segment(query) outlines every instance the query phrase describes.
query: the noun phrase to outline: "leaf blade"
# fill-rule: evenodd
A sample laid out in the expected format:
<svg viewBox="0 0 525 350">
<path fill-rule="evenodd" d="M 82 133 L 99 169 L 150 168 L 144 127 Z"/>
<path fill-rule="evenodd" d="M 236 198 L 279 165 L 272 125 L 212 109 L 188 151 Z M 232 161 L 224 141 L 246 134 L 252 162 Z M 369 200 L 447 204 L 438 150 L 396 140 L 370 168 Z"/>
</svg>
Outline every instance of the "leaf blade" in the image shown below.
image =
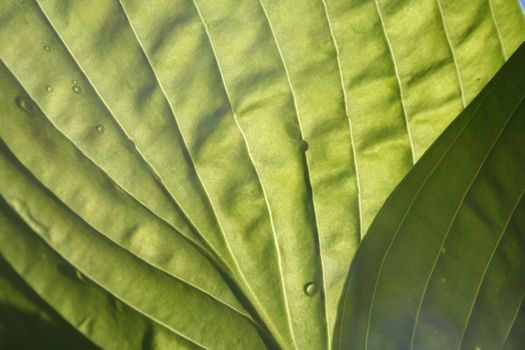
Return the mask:
<svg viewBox="0 0 525 350">
<path fill-rule="evenodd" d="M 523 169 L 518 165 L 510 167 L 508 173 L 493 173 L 502 168 L 494 153 L 508 162 L 510 158 L 520 164 L 519 158 L 523 156 L 519 142 L 519 131 L 523 123 L 523 98 L 525 86 L 521 81 L 525 73 L 522 63 L 525 56 L 525 46 L 523 46 L 482 93 L 453 124 L 409 175 L 386 203 L 370 231 L 376 237 L 365 240 L 362 250 L 349 278 L 346 298 L 342 305 L 339 334 L 342 338 L 337 346 L 376 347 L 387 346 L 401 347 L 410 347 L 410 333 L 418 312 L 418 303 L 433 270 L 433 259 L 429 255 L 442 259 L 447 256 L 441 249 L 442 242 L 461 239 L 458 228 L 454 226 L 454 234 L 448 235 L 448 227 L 452 227 L 466 192 L 460 189 L 468 189 L 477 181 L 469 197 L 476 204 L 474 195 L 488 186 L 480 187 L 484 179 L 498 180 L 496 188 L 503 190 L 501 212 L 482 212 L 500 223 L 487 225 L 488 232 L 498 232 L 497 228 L 508 214 L 509 210 L 520 196 L 524 184 L 519 179 Z M 439 281 L 432 284 L 433 298 L 445 298 L 439 302 L 435 299 L 434 308 L 426 310 L 427 326 L 429 317 L 442 317 L 449 321 L 438 325 L 434 324 L 436 331 L 430 341 L 427 327 L 419 333 L 415 346 L 421 346 L 418 340 L 431 347 L 436 346 L 455 347 L 463 330 L 450 317 L 466 318 L 467 312 L 458 306 L 453 313 L 449 304 L 454 298 L 445 299 L 447 295 L 463 288 L 471 293 L 476 290 L 479 273 L 472 275 L 472 281 L 458 281 L 459 276 L 454 276 L 455 289 L 439 288 Z M 447 171 L 454 173 L 454 182 L 448 181 L 448 192 L 437 195 L 436 189 L 451 178 Z M 412 256 L 400 259 L 401 243 L 409 245 Z M 455 168 L 465 149 L 469 150 L 460 169 Z M 447 252 L 455 247 L 467 248 L 465 242 L 445 247 Z M 490 256 L 490 249 L 478 252 L 480 259 Z M 426 219 L 423 231 L 415 231 L 422 223 Z M 447 332 L 442 328 L 449 325 L 454 332 Z M 484 171 L 477 176 L 484 163 L 488 164 Z M 490 154 L 491 144 L 497 145 L 494 152 Z M 489 132 L 482 127 L 490 122 Z M 482 227 L 477 220 L 472 227 Z M 465 221 L 461 219 L 455 223 L 465 225 Z M 443 271 L 440 276 L 453 277 Z M 505 100 L 505 108 L 498 104 Z M 449 319 L 444 316 L 444 312 L 449 312 Z M 430 208 L 438 213 L 429 214 Z M 489 236 L 482 241 L 491 242 Z M 473 135 L 478 138 L 473 144 Z M 441 313 L 437 304 L 444 309 Z M 357 291 L 356 282 L 361 286 Z M 494 169 L 492 174 L 486 169 Z M 483 151 L 471 151 L 476 148 Z"/>
</svg>

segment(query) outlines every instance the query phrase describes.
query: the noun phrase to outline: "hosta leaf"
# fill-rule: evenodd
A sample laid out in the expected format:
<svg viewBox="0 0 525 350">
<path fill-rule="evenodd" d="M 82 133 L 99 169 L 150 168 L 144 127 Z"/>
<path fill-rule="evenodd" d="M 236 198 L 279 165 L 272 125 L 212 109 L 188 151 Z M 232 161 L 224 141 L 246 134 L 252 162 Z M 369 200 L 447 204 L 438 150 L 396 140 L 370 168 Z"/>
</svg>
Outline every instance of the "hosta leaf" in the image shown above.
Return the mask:
<svg viewBox="0 0 525 350">
<path fill-rule="evenodd" d="M 0 234 L 0 253 L 8 259 L 14 269 L 23 277 L 24 281 L 69 322 L 102 348 L 142 348 L 146 349 L 164 348 L 191 349 L 199 348 L 160 325 L 148 319 L 105 292 L 88 280 L 44 244 L 26 224 L 15 215 L 3 202 L 3 206 L 0 218 L 3 230 Z M 63 325 L 57 325 L 57 331 L 62 333 L 61 339 L 53 341 L 51 348 L 67 346 Z M 77 348 L 88 342 L 77 337 L 69 341 L 71 347 Z M 19 340 L 12 339 L 12 347 L 20 346 Z M 31 346 L 41 348 L 42 344 L 34 344 Z M 26 337 L 25 333 L 17 336 Z"/>
<path fill-rule="evenodd" d="M 208 192 L 212 199 L 219 197 L 218 215 L 222 222 L 226 232 L 234 241 L 231 245 L 234 250 L 237 259 L 241 261 L 240 267 L 245 271 L 244 275 L 237 274 L 237 280 L 256 309 L 277 338 L 284 338 L 279 334 L 284 332 L 290 334 L 290 319 L 287 312 L 281 312 L 288 309 L 282 294 L 282 274 L 280 270 L 280 258 L 275 256 L 277 249 L 271 220 L 265 208 L 265 198 L 258 183 L 253 183 L 255 171 L 247 172 L 242 170 L 238 164 L 225 168 L 239 171 L 243 178 L 229 177 L 224 175 L 236 173 L 218 173 L 208 164 L 206 180 L 211 181 Z M 311 232 L 310 240 L 305 240 L 301 235 L 294 239 L 301 245 L 310 245 L 308 249 L 299 248 L 292 251 L 296 252 L 288 258 L 296 265 L 285 275 L 296 282 L 293 289 L 295 303 L 300 302 L 300 309 L 311 314 L 308 316 L 298 316 L 293 318 L 309 320 L 303 324 L 310 325 L 309 330 L 313 335 L 318 328 L 314 326 L 318 319 L 322 319 L 322 314 L 312 314 L 316 310 L 320 310 L 319 301 L 312 300 L 304 295 L 303 286 L 306 282 L 315 279 L 314 269 L 308 268 L 307 264 L 315 266 L 313 241 L 314 237 L 312 229 L 306 229 L 304 222 L 309 220 L 306 210 L 298 211 L 297 206 L 303 206 L 302 201 L 306 191 L 295 190 L 297 186 L 305 186 L 303 172 L 302 163 L 297 163 L 293 176 L 278 176 L 286 182 L 281 182 L 281 186 L 286 186 L 290 194 L 290 202 L 285 202 L 287 210 L 281 216 L 284 227 L 303 222 L 301 230 L 297 229 L 290 229 L 290 232 Z M 18 76 L 24 72 L 23 63 L 13 57 L 7 64 Z M 57 28 L 61 17 L 52 15 L 53 6 L 43 6 L 47 19 Z M 80 20 L 89 18 L 81 8 L 76 9 L 82 4 L 78 3 L 77 5 L 70 5 L 70 9 L 76 14 L 75 18 Z M 192 10 L 194 18 L 201 23 L 193 3 L 187 3 L 186 6 Z M 81 66 L 84 59 L 81 52 L 71 50 Z M 38 18 L 44 16 L 37 13 L 31 21 L 36 27 L 39 23 Z M 116 11 L 115 3 L 111 4 L 108 2 L 109 13 Z M 235 197 L 244 200 L 235 202 L 231 201 L 233 188 Z M 299 180 L 298 185 L 290 186 L 290 181 L 295 178 Z M 298 259 L 296 253 L 303 251 L 304 259 Z M 79 27 L 83 32 L 88 25 L 82 22 Z M 142 146 L 138 139 L 134 138 L 139 150 Z M 301 158 L 297 151 L 293 153 L 296 160 Z M 40 11 L 37 7 L 33 6 L 32 10 L 27 13 Z M 70 28 L 63 33 L 63 38 L 67 38 L 67 32 L 73 30 Z M 212 152 L 217 148 L 214 143 L 210 143 Z M 289 167 L 287 163 L 281 161 L 281 167 Z M 210 212 L 205 218 L 210 219 L 214 214 Z M 36 102 L 40 104 L 35 94 L 31 94 Z M 243 239 L 249 232 L 251 240 Z M 179 164 L 169 159 L 167 161 L 173 165 Z M 114 22 L 114 16 L 109 16 L 110 23 Z M 171 150 L 172 143 L 163 147 Z M 294 341 L 279 339 L 282 343 Z M 238 152 L 237 147 L 228 152 Z M 300 216 L 300 220 L 288 220 Z M 304 271 L 304 275 L 298 275 L 299 271 Z M 90 59 L 98 56 L 89 54 Z M 168 178 L 171 174 L 166 174 L 162 177 Z M 243 284 L 246 275 L 249 280 Z M 188 206 L 188 211 L 193 210 L 192 206 Z M 95 66 L 100 71 L 100 63 Z M 107 78 L 108 74 L 103 74 L 103 78 Z M 282 194 L 278 194 L 280 198 L 285 198 Z M 260 264 L 266 260 L 269 264 Z M 28 37 L 27 41 L 36 39 Z M 195 103 L 199 104 L 201 102 L 195 99 Z M 227 180 L 226 187 L 222 183 Z M 187 193 L 195 193 L 191 189 Z M 271 312 L 267 312 L 266 308 L 270 308 Z M 157 125 L 162 130 L 167 129 Z M 132 76 L 133 72 L 125 76 Z M 121 9 L 120 16 L 124 15 Z M 94 74 L 85 74 L 89 77 Z M 297 203 L 296 207 L 290 204 Z M 107 36 L 104 31 L 102 36 Z M 273 325 L 278 321 L 278 326 Z M 239 184 L 245 184 L 242 188 Z M 37 47 L 42 45 L 31 45 Z M 221 131 L 221 128 L 214 131 Z M 231 119 L 227 122 L 231 124 Z M 261 303 L 259 298 L 263 298 Z M 22 81 L 26 80 L 18 78 Z M 291 339 L 291 335 L 287 336 Z"/>
<path fill-rule="evenodd" d="M 389 198 L 373 223 L 350 272 L 346 293 L 341 303 L 340 321 L 335 340 L 335 348 L 399 349 L 404 348 L 445 349 L 470 348 L 492 349 L 502 347 L 525 297 L 525 248 L 524 244 L 525 223 L 525 145 L 522 140 L 525 127 L 525 45 L 522 46 L 492 81 L 435 143 Z"/>
<path fill-rule="evenodd" d="M 86 276 L 115 296 L 158 324 L 162 325 L 199 347 L 217 346 L 222 343 L 224 347 L 248 347 L 261 348 L 263 343 L 250 319 L 215 299 L 181 279 L 177 279 L 146 264 L 100 235 L 39 186 L 31 177 L 4 152 L 1 156 L 3 181 L 8 177 L 17 180 L 3 194 L 9 206 L 15 210 L 32 229 L 82 274 Z M 235 329 L 246 336 L 238 338 L 235 333 L 228 333 L 227 329 Z M 202 272 L 197 268 L 192 274 L 197 275 Z M 196 268 L 192 264 L 187 264 L 186 268 Z M 184 264 L 179 259 L 179 265 Z M 205 314 L 199 311 L 206 310 Z"/>
<path fill-rule="evenodd" d="M 2 52 L 2 59 L 56 128 L 73 142 L 85 155 L 105 172 L 114 181 L 134 197 L 199 245 L 206 248 L 206 245 L 184 217 L 184 213 L 178 210 L 176 205 L 156 178 L 157 174 L 145 162 L 127 133 L 121 126 L 122 121 L 116 118 L 105 100 L 101 98 L 97 89 L 91 86 L 90 76 L 85 76 L 82 69 L 68 51 L 68 47 L 61 44 L 61 39 L 34 1 L 23 2 L 2 2 L 2 40 L 7 43 L 10 32 L 30 22 L 32 27 L 20 34 L 20 46 L 13 50 L 6 46 Z M 171 127 L 170 120 L 164 120 L 163 115 L 148 109 L 157 107 L 161 112 L 166 108 L 159 91 L 151 92 L 152 84 L 146 81 L 146 85 L 130 91 L 131 82 L 114 79 L 119 85 L 117 97 L 130 109 L 123 115 L 134 120 L 140 134 L 146 135 L 143 124 L 144 118 L 137 122 L 137 113 L 155 118 L 157 128 L 177 131 Z M 177 175 L 182 174 L 193 181 L 193 171 L 184 169 L 185 159 L 182 154 L 174 163 L 180 169 L 165 178 L 187 183 Z M 21 53 L 33 50 L 38 52 L 44 64 L 31 68 L 34 62 Z M 183 197 L 191 201 L 198 196 L 199 191 L 190 188 Z M 189 202 L 195 215 L 201 212 L 198 203 Z M 176 157 L 181 147 L 175 147 L 169 156 Z M 157 134 L 151 131 L 150 138 L 161 139 Z M 149 96 L 154 95 L 142 103 L 142 96 Z M 103 134 L 103 141 L 98 141 Z M 99 138 L 93 136 L 100 134 Z"/>
<path fill-rule="evenodd" d="M 205 256 L 178 235 L 165 224 L 123 193 L 76 151 L 72 145 L 51 126 L 35 106 L 30 107 L 32 113 L 27 113 L 9 103 L 8 113 L 0 134 L 10 150 L 17 153 L 20 161 L 52 192 L 89 224 L 110 239 L 152 265 L 194 286 L 241 313 L 243 309 L 218 272 Z M 24 95 L 13 79 L 0 65 L 1 83 L 9 92 L 2 96 L 3 101 L 22 99 L 29 107 L 31 103 Z M 3 194 L 10 200 L 25 199 L 9 192 L 15 190 L 16 177 L 5 170 L 0 175 L 5 182 L 12 178 L 10 188 L 4 190 Z M 48 163 L 53 162 L 61 164 L 59 167 L 49 167 Z M 127 219 L 122 221 L 114 220 L 115 216 Z M 25 192 L 22 197 L 31 197 L 30 192 Z M 24 132 L 18 133 L 21 128 Z M 200 273 L 194 274 L 197 269 Z"/>
<path fill-rule="evenodd" d="M 355 144 L 356 161 L 360 186 L 360 210 L 362 218 L 361 233 L 365 233 L 382 203 L 414 163 L 450 122 L 481 89 L 525 38 L 525 22 L 517 1 L 424 0 L 420 1 L 406 0 L 326 0 L 337 44 Z"/>
<path fill-rule="evenodd" d="M 504 344 L 503 349 L 507 350 L 511 350 L 518 349 L 522 348 L 525 343 L 525 334 L 522 329 L 525 329 L 525 302 L 522 302 L 521 307 L 517 312 L 514 321 L 514 323 L 511 329 L 509 329 Z"/>
<path fill-rule="evenodd" d="M 134 269 L 151 272 L 167 286 L 182 284 L 214 310 L 224 310 L 235 325 L 224 343 L 212 344 L 218 348 L 241 337 L 246 345 L 261 346 L 261 337 L 283 348 L 329 348 L 345 277 L 359 242 L 385 198 L 437 136 L 474 96 L 525 38 L 525 24 L 514 0 L 437 1 L 331 0 L 247 0 L 243 1 L 159 0 L 148 2 L 129 0 L 77 1 L 55 0 L 8 0 L 0 3 L 0 54 L 3 82 L 0 135 L 15 166 L 13 174 L 28 174 L 27 182 L 42 189 L 37 200 L 15 180 L 4 174 L 0 189 L 7 202 L 27 220 L 17 202 L 32 203 L 32 215 L 42 216 L 37 205 L 49 201 L 59 208 L 62 220 L 82 223 L 84 235 L 103 243 L 106 257 L 113 252 L 133 262 Z M 216 327 L 201 334 L 196 330 L 186 327 L 183 335 L 210 345 Z M 151 317 L 158 317 L 157 310 L 130 295 L 123 299 Z M 45 241 L 68 261 L 75 245 Z M 121 293 L 125 286 L 101 279 L 103 274 L 95 281 L 111 293 Z M 178 332 L 181 320 L 162 313 L 174 331 Z M 192 318 L 209 312 L 196 306 Z"/>
<path fill-rule="evenodd" d="M 365 233 L 386 197 L 419 157 L 448 124 L 479 91 L 507 58 L 525 38 L 525 22 L 517 1 L 497 1 L 492 7 L 489 1 L 461 1 L 433 0 L 413 1 L 355 0 L 351 1 L 325 0 L 338 53 L 354 144 L 361 236 Z M 502 46 L 506 47 L 505 55 L 501 51 Z"/>
</svg>

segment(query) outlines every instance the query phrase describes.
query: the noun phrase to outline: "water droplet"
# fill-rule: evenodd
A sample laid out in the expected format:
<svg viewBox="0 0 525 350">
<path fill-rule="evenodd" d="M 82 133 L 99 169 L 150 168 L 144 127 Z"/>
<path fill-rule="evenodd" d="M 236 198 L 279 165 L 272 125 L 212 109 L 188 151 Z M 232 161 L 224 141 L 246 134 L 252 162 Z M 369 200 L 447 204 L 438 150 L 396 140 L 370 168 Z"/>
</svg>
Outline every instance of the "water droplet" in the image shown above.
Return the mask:
<svg viewBox="0 0 525 350">
<path fill-rule="evenodd" d="M 34 113 L 33 109 L 33 105 L 30 99 L 27 98 L 22 96 L 18 96 L 20 97 L 16 97 L 15 102 L 18 107 L 19 108 L 23 111 L 31 115 Z"/>
<path fill-rule="evenodd" d="M 80 94 L 82 90 L 83 89 L 79 88 L 81 87 L 76 85 L 72 87 L 73 92 L 78 93 L 76 94 Z"/>
<path fill-rule="evenodd" d="M 72 80 L 72 83 L 75 85 L 79 84 L 78 83 L 78 81 L 76 80 Z"/>
<path fill-rule="evenodd" d="M 47 92 L 51 93 L 53 91 L 53 87 L 50 85 L 46 87 Z"/>
<path fill-rule="evenodd" d="M 312 281 L 305 283 L 303 290 L 304 289 L 305 294 L 308 296 L 314 296 L 317 292 L 318 289 L 316 283 Z"/>
<path fill-rule="evenodd" d="M 105 130 L 104 126 L 102 125 L 97 125 L 96 127 L 96 131 L 102 134 Z"/>
<path fill-rule="evenodd" d="M 44 48 L 46 51 L 50 51 L 51 50 L 50 46 L 46 45 L 45 44 Z"/>
<path fill-rule="evenodd" d="M 83 275 L 79 270 L 75 270 L 75 275 L 78 279 L 82 281 L 84 280 L 84 276 Z"/>
<path fill-rule="evenodd" d="M 114 301 L 113 305 L 115 309 L 119 312 L 121 312 L 123 311 L 125 307 L 123 303 L 118 299 L 115 298 Z"/>
<path fill-rule="evenodd" d="M 126 142 L 128 150 L 133 153 L 138 152 L 137 146 L 136 145 L 133 141 L 128 139 L 128 141 Z"/>
<path fill-rule="evenodd" d="M 300 149 L 302 152 L 306 152 L 308 149 L 308 144 L 305 140 L 301 140 L 300 145 Z"/>
<path fill-rule="evenodd" d="M 446 252 L 446 248 L 442 247 L 440 251 L 442 253 L 440 254 L 445 254 Z"/>
<path fill-rule="evenodd" d="M 481 347 L 477 345 L 476 345 L 474 349 L 475 350 L 481 350 Z"/>
</svg>

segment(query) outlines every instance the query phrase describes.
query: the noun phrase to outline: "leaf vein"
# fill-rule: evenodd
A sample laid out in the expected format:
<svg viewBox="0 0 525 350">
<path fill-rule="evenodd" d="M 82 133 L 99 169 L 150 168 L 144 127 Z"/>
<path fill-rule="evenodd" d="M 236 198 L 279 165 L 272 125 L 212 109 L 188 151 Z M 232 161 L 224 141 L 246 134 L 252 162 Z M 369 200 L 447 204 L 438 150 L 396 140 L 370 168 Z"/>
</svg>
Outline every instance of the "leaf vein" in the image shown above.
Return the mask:
<svg viewBox="0 0 525 350">
<path fill-rule="evenodd" d="M 184 235 L 174 226 L 156 213 L 121 186 L 103 169 L 89 157 L 65 134 L 57 126 L 50 118 L 47 118 L 50 124 L 75 147 L 75 149 L 93 165 L 100 170 L 103 175 L 109 179 L 120 189 L 127 195 L 138 203 L 150 213 L 164 224 L 172 228 L 182 239 L 187 240 L 191 244 L 199 247 L 199 244 L 186 235 Z M 115 241 L 111 238 L 110 240 L 114 243 L 134 256 L 138 259 L 151 266 L 170 275 L 171 276 L 196 289 L 207 295 L 213 299 L 229 308 L 243 317 L 251 320 L 251 317 L 246 313 L 218 298 L 209 292 L 197 286 L 183 278 L 177 276 L 152 262 L 144 260 L 144 259 Z M 34 100 L 32 94 L 25 88 L 23 83 L 18 78 L 12 70 L 4 63 L 5 67 L 10 71 L 13 76 L 24 89 L 33 102 L 38 106 L 40 111 L 45 115 L 38 102 Z M 108 237 L 106 235 L 97 231 L 98 232 L 105 237 Z M 82 217 L 82 221 L 86 222 Z M 63 41 L 63 44 L 67 47 Z"/>
<path fill-rule="evenodd" d="M 442 240 L 429 275 L 423 290 L 418 306 L 412 331 L 410 350 L 413 348 L 416 330 L 418 324 L 421 308 L 427 293 L 429 285 L 436 267 L 439 260 L 441 250 L 444 246 L 458 215 L 462 208 L 466 198 L 492 152 L 492 151 L 498 142 L 510 121 L 523 100 L 523 96 L 520 101 L 512 111 L 499 131 L 496 137 L 490 146 L 481 162 L 479 167 L 469 183 L 460 200 L 449 225 Z"/>
<path fill-rule="evenodd" d="M 485 267 L 478 286 L 476 290 L 475 296 L 469 310 L 467 318 L 461 335 L 459 344 L 457 349 L 460 349 L 462 345 L 465 335 L 469 325 L 474 308 L 478 300 L 480 291 L 487 274 L 489 268 L 493 260 L 497 250 L 501 243 L 516 211 L 524 195 L 524 191 L 523 190 L 517 201 L 503 229 L 501 234 L 500 234 L 489 259 Z"/>
<path fill-rule="evenodd" d="M 444 12 L 442 7 L 441 0 L 436 0 L 437 2 L 439 12 L 442 25 L 447 41 L 449 48 L 454 64 L 456 70 L 457 78 L 460 90 L 463 108 L 465 108 L 467 104 L 466 105 L 465 93 L 459 65 L 457 59 L 455 52 L 446 23 L 445 16 Z"/>
<path fill-rule="evenodd" d="M 235 123 L 241 134 L 249 157 L 251 161 L 258 179 L 265 201 L 268 210 L 270 223 L 272 229 L 273 241 L 277 256 L 277 261 L 279 268 L 283 294 L 284 299 L 291 332 L 293 338 L 293 331 L 291 328 L 291 321 L 287 296 L 284 285 L 283 270 L 280 251 L 277 245 L 277 239 L 273 217 L 266 190 L 264 186 L 259 172 L 256 167 L 253 155 L 248 143 L 246 135 L 239 122 L 236 114 L 234 110 L 232 101 L 220 63 L 206 22 L 195 0 L 192 0 L 194 6 L 205 31 L 214 59 L 216 63 L 223 87 L 234 118 Z M 268 321 L 271 322 L 271 319 L 244 276 L 236 259 L 235 260 L 236 266 L 247 288 L 258 305 L 260 310 Z M 276 334 L 280 334 L 277 327 L 272 324 L 271 326 Z"/>
<path fill-rule="evenodd" d="M 525 299 L 525 292 L 520 302 L 517 307 L 512 319 L 509 325 L 509 328 L 503 340 L 502 344 L 501 349 L 504 349 L 507 342 L 512 331 L 512 329 L 518 317 L 520 311 Z"/>
<path fill-rule="evenodd" d="M 392 45 L 386 29 L 385 23 L 380 7 L 379 0 L 374 0 L 376 8 L 380 21 L 383 34 L 388 47 L 389 52 L 393 65 L 399 93 L 401 105 L 404 117 L 405 125 L 407 131 L 407 135 L 409 143 L 411 150 L 412 162 L 414 165 L 416 161 L 415 148 L 413 141 L 409 124 L 409 119 L 404 96 L 403 91 L 402 84 L 398 67 Z"/>
<path fill-rule="evenodd" d="M 442 162 L 445 157 L 455 144 L 472 120 L 474 116 L 480 108 L 482 103 L 494 88 L 494 84 L 489 91 L 482 99 L 479 104 L 470 116 L 465 124 L 463 125 L 458 133 L 436 163 L 436 164 L 425 178 L 419 188 L 410 202 L 408 207 L 394 233 L 389 245 L 386 250 L 379 267 L 374 286 L 371 299 L 371 304 L 367 323 L 366 339 L 368 338 L 368 334 L 370 322 L 371 313 L 374 302 L 377 286 L 386 258 L 396 239 L 400 229 L 411 211 L 416 200 L 419 196 L 423 188 Z M 349 282 L 350 282 L 354 275 L 353 273 Z M 363 244 L 366 244 L 367 240 L 365 240 Z M 347 295 L 349 289 L 347 289 Z M 346 302 L 345 305 L 345 310 L 346 308 Z"/>
<path fill-rule="evenodd" d="M 494 9 L 492 4 L 492 0 L 487 0 L 492 21 L 497 34 L 497 37 L 500 45 L 501 51 L 505 61 L 508 59 L 506 52 L 505 46 L 502 37 L 501 32 L 498 25 L 495 15 Z"/>
<path fill-rule="evenodd" d="M 113 291 L 109 290 L 106 286 L 99 284 L 95 278 L 89 273 L 75 265 L 71 260 L 53 247 L 47 237 L 40 232 L 36 234 L 43 240 L 44 240 L 47 246 L 56 253 L 69 264 L 88 278 L 93 283 L 110 294 L 123 303 L 154 322 L 168 329 L 199 347 L 199 348 L 206 349 L 202 344 L 161 321 L 152 315 L 133 305 Z M 14 212 L 16 212 L 19 218 L 35 231 L 40 231 L 39 227 L 28 221 L 21 215 L 18 212 L 8 199 L 1 195 L 0 195 Z"/>
</svg>

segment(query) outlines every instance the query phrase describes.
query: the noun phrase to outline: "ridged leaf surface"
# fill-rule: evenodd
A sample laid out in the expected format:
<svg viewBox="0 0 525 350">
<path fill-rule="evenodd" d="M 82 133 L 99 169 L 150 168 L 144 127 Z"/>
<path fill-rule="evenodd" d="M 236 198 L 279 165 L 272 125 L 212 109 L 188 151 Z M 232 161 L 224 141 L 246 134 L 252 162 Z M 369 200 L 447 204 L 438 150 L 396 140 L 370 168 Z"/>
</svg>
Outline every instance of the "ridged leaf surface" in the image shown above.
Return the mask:
<svg viewBox="0 0 525 350">
<path fill-rule="evenodd" d="M 167 329 L 194 345 L 215 348 L 238 346 L 246 348 L 323 349 L 330 348 L 346 274 L 361 241 L 385 199 L 439 135 L 470 102 L 525 39 L 525 20 L 516 0 L 387 0 L 157 0 L 148 2 L 133 0 L 7 0 L 0 2 L 0 135 L 2 145 L 0 192 L 11 213 L 30 225 L 27 236 L 41 235 L 45 249 L 51 249 L 104 290 L 138 312 L 136 327 Z M 43 299 L 55 306 L 35 282 L 28 279 L 5 252 L 3 256 Z M 89 334 L 99 345 L 100 333 Z M 69 321 L 73 316 L 58 310 Z M 120 331 L 131 332 L 132 325 Z"/>
<path fill-rule="evenodd" d="M 388 199 L 372 225 L 352 267 L 343 300 L 334 348 L 357 349 L 497 349 L 503 347 L 519 312 L 525 293 L 525 219 L 525 145 L 523 141 L 525 126 L 525 45 L 523 45 L 481 93 L 441 136 Z"/>
</svg>

